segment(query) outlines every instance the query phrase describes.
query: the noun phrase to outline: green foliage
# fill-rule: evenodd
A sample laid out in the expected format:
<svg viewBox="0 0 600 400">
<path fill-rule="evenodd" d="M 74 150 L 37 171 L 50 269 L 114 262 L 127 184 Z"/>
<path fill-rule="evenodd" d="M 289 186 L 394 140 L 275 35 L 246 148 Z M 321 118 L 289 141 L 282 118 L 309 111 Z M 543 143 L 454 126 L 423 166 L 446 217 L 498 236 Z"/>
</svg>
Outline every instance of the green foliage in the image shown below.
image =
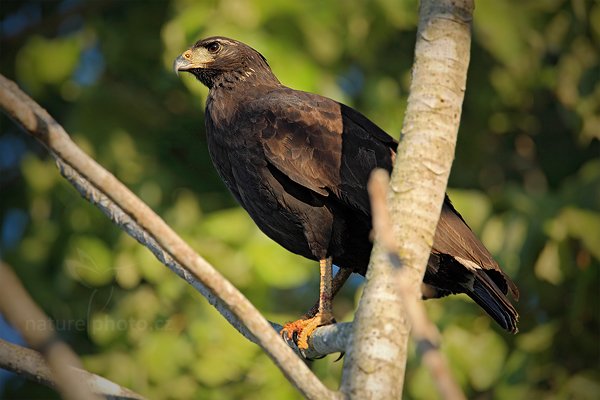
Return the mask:
<svg viewBox="0 0 600 400">
<path fill-rule="evenodd" d="M 65 266 L 70 277 L 81 282 L 83 285 L 100 286 L 105 285 L 112 281 L 114 277 L 112 254 L 110 250 L 103 241 L 91 236 L 80 235 L 72 238 L 68 246 L 65 261 Z"/>
<path fill-rule="evenodd" d="M 2 25 L 0 71 L 16 80 L 58 120 L 84 149 L 136 192 L 197 250 L 250 298 L 268 317 L 281 323 L 301 315 L 317 299 L 317 264 L 290 254 L 266 238 L 235 204 L 214 171 L 206 149 L 202 109 L 207 91 L 190 76 L 176 78 L 170 69 L 174 58 L 199 38 L 215 34 L 236 37 L 262 51 L 283 84 L 338 99 L 360 110 L 395 137 L 399 136 L 408 91 L 417 17 L 418 1 L 331 2 L 174 0 L 157 2 L 3 2 L 0 11 Z M 457 151 L 449 192 L 457 208 L 521 288 L 519 335 L 507 336 L 467 298 L 457 296 L 426 303 L 431 316 L 443 333 L 442 349 L 468 398 L 594 398 L 600 390 L 598 367 L 600 228 L 600 59 L 600 5 L 594 2 L 555 0 L 510 2 L 480 1 L 475 9 L 471 63 Z M 56 322 L 62 334 L 82 356 L 87 368 L 155 399 L 299 398 L 269 359 L 225 322 L 208 303 L 84 200 L 61 178 L 45 151 L 21 133 L 2 115 L 0 139 L 1 257 L 13 265 L 35 298 Z M 412 353 L 409 363 L 406 398 L 424 399 L 437 398 L 430 376 Z M 330 357 L 311 364 L 329 388 L 338 386 L 342 365 Z M 357 286 L 349 285 L 336 300 L 337 320 L 351 320 Z M 0 389 L 1 397 L 49 397 L 53 394 L 29 383 Z M 14 215 L 27 215 L 23 223 Z"/>
</svg>

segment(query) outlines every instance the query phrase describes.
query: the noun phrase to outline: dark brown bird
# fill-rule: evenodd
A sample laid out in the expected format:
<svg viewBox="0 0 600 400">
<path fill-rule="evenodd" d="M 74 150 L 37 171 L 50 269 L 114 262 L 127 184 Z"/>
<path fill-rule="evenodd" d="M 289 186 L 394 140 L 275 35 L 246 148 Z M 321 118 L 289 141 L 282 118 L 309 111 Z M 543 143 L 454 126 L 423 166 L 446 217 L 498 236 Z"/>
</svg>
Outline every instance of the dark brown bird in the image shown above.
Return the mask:
<svg viewBox="0 0 600 400">
<path fill-rule="evenodd" d="M 229 190 L 265 234 L 290 251 L 321 263 L 321 293 L 319 307 L 300 320 L 287 326 L 286 332 L 298 331 L 300 347 L 307 347 L 307 336 L 318 326 L 332 322 L 331 298 L 352 271 L 365 275 L 372 247 L 369 237 L 372 225 L 370 207 L 366 184 L 372 169 L 377 168 L 392 169 L 397 142 L 367 118 L 353 109 L 328 98 L 288 88 L 280 83 L 261 54 L 241 42 L 223 37 L 211 37 L 198 42 L 175 60 L 174 70 L 190 72 L 209 89 L 206 107 L 206 131 L 209 151 L 215 167 Z M 517 333 L 518 314 L 505 295 L 509 293 L 518 300 L 518 291 L 515 285 L 501 269 L 446 196 L 424 280 L 431 297 L 440 297 L 454 293 L 466 293 L 506 330 Z M 332 284 L 331 263 L 340 267 L 342 271 Z"/>
</svg>

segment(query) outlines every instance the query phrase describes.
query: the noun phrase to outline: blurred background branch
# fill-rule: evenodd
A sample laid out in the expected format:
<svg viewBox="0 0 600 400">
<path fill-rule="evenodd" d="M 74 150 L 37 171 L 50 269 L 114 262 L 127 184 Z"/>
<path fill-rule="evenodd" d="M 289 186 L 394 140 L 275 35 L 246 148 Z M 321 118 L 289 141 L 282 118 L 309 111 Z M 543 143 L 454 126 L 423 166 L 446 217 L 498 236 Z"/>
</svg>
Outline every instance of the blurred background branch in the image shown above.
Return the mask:
<svg viewBox="0 0 600 400">
<path fill-rule="evenodd" d="M 0 368 L 7 370 L 24 377 L 36 383 L 45 385 L 53 389 L 59 388 L 59 384 L 43 356 L 38 352 L 27 348 L 12 344 L 0 339 Z M 114 400 L 142 400 L 145 398 L 136 393 L 104 378 L 79 368 L 67 365 L 64 365 L 60 368 L 70 369 L 73 375 L 81 385 L 85 386 L 91 392 L 102 396 L 102 398 Z"/>
<path fill-rule="evenodd" d="M 81 368 L 81 363 L 75 353 L 63 342 L 58 338 L 50 320 L 34 302 L 10 267 L 0 260 L 0 312 L 23 336 L 29 345 L 41 352 L 54 378 L 53 380 L 62 397 L 68 400 L 98 400 L 102 399 L 90 390 L 71 367 Z"/>
</svg>

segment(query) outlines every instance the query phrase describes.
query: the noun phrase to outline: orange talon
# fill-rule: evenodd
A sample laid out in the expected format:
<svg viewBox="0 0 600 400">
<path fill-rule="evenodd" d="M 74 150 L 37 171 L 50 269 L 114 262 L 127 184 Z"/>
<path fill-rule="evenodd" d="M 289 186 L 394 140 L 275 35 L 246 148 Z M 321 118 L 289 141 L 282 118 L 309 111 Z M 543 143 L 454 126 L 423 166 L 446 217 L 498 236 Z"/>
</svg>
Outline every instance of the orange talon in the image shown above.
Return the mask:
<svg viewBox="0 0 600 400">
<path fill-rule="evenodd" d="M 331 324 L 335 322 L 332 312 L 332 301 L 333 297 L 342 286 L 352 272 L 351 270 L 339 270 L 332 282 L 332 258 L 320 259 L 320 293 L 319 300 L 308 313 L 298 320 L 292 322 L 286 323 L 280 331 L 280 335 L 289 342 L 295 340 L 299 349 L 304 350 L 308 349 L 308 339 L 317 327 Z"/>
<path fill-rule="evenodd" d="M 280 333 L 285 339 L 286 335 L 288 340 L 293 340 L 295 334 L 297 338 L 297 345 L 299 349 L 304 350 L 308 349 L 308 340 L 310 336 L 318 327 L 334 323 L 335 321 L 331 313 L 325 314 L 318 314 L 311 318 L 306 319 L 302 319 L 285 324 Z"/>
<path fill-rule="evenodd" d="M 295 334 L 299 335 L 303 329 L 303 322 L 307 320 L 300 319 L 295 321 L 286 323 L 283 327 L 280 333 L 281 336 L 290 341 L 293 340 Z"/>
</svg>

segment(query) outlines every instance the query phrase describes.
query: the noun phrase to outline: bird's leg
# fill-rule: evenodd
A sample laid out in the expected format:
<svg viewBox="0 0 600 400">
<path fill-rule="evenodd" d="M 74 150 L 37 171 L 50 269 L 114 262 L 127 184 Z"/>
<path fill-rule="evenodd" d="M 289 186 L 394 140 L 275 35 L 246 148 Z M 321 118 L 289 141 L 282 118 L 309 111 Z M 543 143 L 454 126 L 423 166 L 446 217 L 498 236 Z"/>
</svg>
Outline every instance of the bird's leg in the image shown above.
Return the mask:
<svg viewBox="0 0 600 400">
<path fill-rule="evenodd" d="M 352 270 L 344 268 L 340 268 L 334 277 L 332 283 L 331 298 L 333 299 L 339 291 L 350 276 L 352 274 Z M 301 319 L 309 319 L 313 317 L 318 313 L 321 300 L 321 295 L 315 303 L 310 310 L 305 313 Z"/>
<path fill-rule="evenodd" d="M 333 320 L 332 307 L 332 283 L 333 277 L 332 262 L 332 258 L 330 257 L 320 261 L 320 286 L 319 309 L 317 315 L 320 315 L 324 318 L 328 318 Z"/>
<path fill-rule="evenodd" d="M 297 340 L 298 348 L 303 349 L 308 349 L 308 338 L 315 329 L 320 326 L 330 324 L 334 322 L 332 311 L 332 299 L 335 294 L 351 274 L 351 270 L 340 270 L 332 281 L 332 260 L 329 256 L 328 258 L 320 260 L 320 294 L 318 303 L 306 314 L 299 320 L 286 324 L 281 331 L 282 336 L 286 336 L 289 340 L 293 339 L 294 334 L 297 334 Z"/>
</svg>

